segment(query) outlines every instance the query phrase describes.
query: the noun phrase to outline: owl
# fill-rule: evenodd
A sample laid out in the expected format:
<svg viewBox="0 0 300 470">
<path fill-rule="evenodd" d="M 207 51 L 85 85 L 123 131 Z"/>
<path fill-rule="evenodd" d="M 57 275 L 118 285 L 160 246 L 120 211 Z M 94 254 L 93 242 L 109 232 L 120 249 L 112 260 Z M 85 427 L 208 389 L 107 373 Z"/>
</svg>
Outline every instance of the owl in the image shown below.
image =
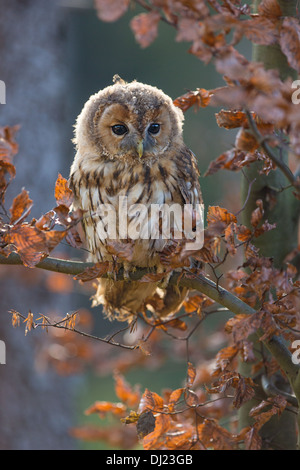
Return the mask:
<svg viewBox="0 0 300 470">
<path fill-rule="evenodd" d="M 74 142 L 76 147 L 76 154 L 70 170 L 69 184 L 74 193 L 75 207 L 83 211 L 83 228 L 89 253 L 89 262 L 108 262 L 112 272 L 117 267 L 124 267 L 124 279 L 116 280 L 113 275 L 98 279 L 99 284 L 93 302 L 93 306 L 101 304 L 107 317 L 121 321 L 131 321 L 147 307 L 151 308 L 151 298 L 159 299 L 155 313 L 162 317 L 175 313 L 179 310 L 187 294 L 187 289 L 168 285 L 168 275 L 161 281 L 149 282 L 129 281 L 125 275 L 136 268 L 150 268 L 163 273 L 164 268 L 161 262 L 161 254 L 169 241 L 162 236 L 154 237 L 149 236 L 151 221 L 152 208 L 176 204 L 182 207 L 186 204 L 194 206 L 202 201 L 196 158 L 183 142 L 182 129 L 184 117 L 182 111 L 172 103 L 172 99 L 156 87 L 134 81 L 127 83 L 115 75 L 113 84 L 91 96 L 84 106 L 76 121 Z M 131 242 L 131 255 L 129 261 L 120 259 L 111 251 L 111 242 L 128 242 L 129 238 Z M 129 235 L 124 228 L 139 226 L 138 236 Z M 107 230 L 110 221 L 111 230 Z"/>
</svg>

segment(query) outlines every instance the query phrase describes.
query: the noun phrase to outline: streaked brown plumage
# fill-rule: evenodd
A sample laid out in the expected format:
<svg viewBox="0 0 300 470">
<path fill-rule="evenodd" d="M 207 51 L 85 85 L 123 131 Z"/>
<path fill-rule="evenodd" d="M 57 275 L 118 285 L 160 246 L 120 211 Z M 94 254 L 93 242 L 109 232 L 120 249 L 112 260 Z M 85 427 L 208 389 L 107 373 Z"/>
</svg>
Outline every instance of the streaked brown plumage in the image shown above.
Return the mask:
<svg viewBox="0 0 300 470">
<path fill-rule="evenodd" d="M 96 214 L 98 205 L 108 203 L 117 209 L 120 196 L 127 196 L 129 205 L 141 203 L 148 207 L 153 204 L 189 203 L 195 205 L 201 201 L 201 193 L 198 179 L 199 173 L 194 155 L 185 145 L 182 138 L 183 112 L 175 107 L 171 99 L 157 88 L 134 81 L 128 84 L 117 77 L 114 84 L 102 90 L 90 97 L 78 118 L 75 128 L 75 141 L 77 152 L 70 173 L 70 184 L 75 196 L 75 205 L 84 211 L 84 229 L 90 254 L 89 261 L 114 261 L 107 249 L 107 240 L 101 238 L 101 217 Z M 98 289 L 94 299 L 94 305 L 102 304 L 108 317 L 122 320 L 129 320 L 144 308 L 145 301 L 157 292 L 158 284 L 154 282 L 145 283 L 100 279 Z M 160 253 L 166 244 L 166 240 L 138 239 L 134 241 L 134 250 L 130 263 L 125 263 L 125 269 L 129 270 L 135 267 L 155 267 L 161 270 Z M 164 305 L 159 314 L 163 316 L 173 313 L 179 309 L 186 295 L 186 289 L 179 290 L 169 285 L 162 296 Z"/>
</svg>

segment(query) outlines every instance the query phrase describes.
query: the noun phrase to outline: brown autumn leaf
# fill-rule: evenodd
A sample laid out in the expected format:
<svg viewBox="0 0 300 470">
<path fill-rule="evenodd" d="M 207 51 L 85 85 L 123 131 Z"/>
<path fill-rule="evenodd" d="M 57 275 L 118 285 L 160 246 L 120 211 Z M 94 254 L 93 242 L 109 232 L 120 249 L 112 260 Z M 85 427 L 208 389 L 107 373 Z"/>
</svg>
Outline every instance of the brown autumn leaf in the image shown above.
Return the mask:
<svg viewBox="0 0 300 470">
<path fill-rule="evenodd" d="M 9 232 L 5 234 L 4 239 L 5 243 L 14 245 L 22 260 L 25 266 L 29 267 L 33 267 L 59 243 L 66 235 L 66 231 L 58 231 L 54 230 L 50 231 L 42 231 L 28 224 L 24 224 L 20 225 L 17 225 L 11 228 Z"/>
<path fill-rule="evenodd" d="M 237 225 L 235 229 L 236 233 L 237 239 L 242 242 L 246 242 L 249 241 L 252 236 L 252 233 L 250 229 L 244 225 L 240 224 L 241 225 Z"/>
<path fill-rule="evenodd" d="M 300 73 L 300 27 L 298 18 L 289 17 L 285 17 L 282 23 L 280 31 L 280 37 L 279 41 L 282 52 L 284 53 L 287 59 L 290 66 Z"/>
<path fill-rule="evenodd" d="M 149 13 L 142 13 L 134 17 L 130 22 L 130 26 L 135 36 L 136 41 L 139 43 L 142 48 L 146 48 L 156 39 L 158 32 L 158 25 L 161 17 L 158 12 L 153 11 Z"/>
<path fill-rule="evenodd" d="M 159 396 L 156 392 L 152 392 L 148 389 L 145 389 L 145 391 L 143 394 L 139 404 L 139 413 L 143 413 L 145 411 L 149 410 L 154 412 L 158 412 L 162 411 L 164 404 L 162 397 Z"/>
<path fill-rule="evenodd" d="M 32 206 L 33 201 L 29 198 L 29 194 L 24 188 L 21 193 L 14 198 L 10 211 L 11 215 L 10 224 L 14 225 L 14 224 L 22 222 L 22 221 L 29 213 Z"/>
<path fill-rule="evenodd" d="M 9 162 L 11 163 L 13 156 L 17 154 L 18 150 L 18 145 L 15 139 L 15 135 L 20 128 L 19 124 L 14 126 L 8 126 L 0 127 L 0 160 L 5 162 Z"/>
<path fill-rule="evenodd" d="M 196 377 L 196 370 L 192 363 L 190 362 L 188 362 L 187 377 L 187 387 L 190 388 L 192 387 Z"/>
<path fill-rule="evenodd" d="M 85 270 L 74 277 L 75 280 L 79 280 L 83 282 L 86 282 L 92 280 L 96 278 L 101 277 L 107 273 L 109 268 L 109 263 L 107 262 L 99 262 L 94 264 L 94 266 L 86 268 Z"/>
<path fill-rule="evenodd" d="M 251 132 L 243 128 L 241 128 L 237 133 L 235 140 L 235 146 L 238 150 L 246 152 L 253 153 L 259 148 L 259 144 L 256 139 Z"/>
<path fill-rule="evenodd" d="M 183 112 L 187 111 L 190 107 L 195 106 L 196 108 L 205 107 L 209 104 L 212 93 L 206 89 L 200 88 L 195 91 L 190 91 L 179 97 L 174 100 L 173 103 L 176 107 L 179 107 Z"/>
<path fill-rule="evenodd" d="M 239 127 L 245 126 L 248 123 L 246 115 L 243 111 L 230 110 L 226 110 L 222 109 L 222 110 L 215 114 L 216 120 L 219 127 L 223 127 L 227 129 L 233 129 Z"/>
<path fill-rule="evenodd" d="M 217 376 L 218 375 L 225 370 L 226 370 L 228 366 L 236 356 L 238 354 L 239 350 L 237 346 L 228 346 L 226 347 L 221 349 L 217 354 L 215 359 L 216 363 L 216 367 L 214 373 L 213 371 L 213 376 Z"/>
<path fill-rule="evenodd" d="M 178 402 L 181 396 L 184 391 L 184 388 L 180 388 L 171 392 L 170 396 L 169 397 L 168 408 L 170 412 L 174 412 L 175 408 L 175 406 Z"/>
<path fill-rule="evenodd" d="M 58 206 L 63 205 L 70 209 L 70 207 L 74 199 L 72 190 L 69 188 L 67 180 L 60 174 L 59 174 L 55 184 L 55 189 L 54 193 L 56 201 Z"/>
<path fill-rule="evenodd" d="M 139 390 L 135 389 L 134 389 L 129 385 L 121 374 L 117 372 L 114 373 L 115 387 L 115 392 L 118 398 L 130 408 L 135 408 L 138 404 L 140 400 L 140 394 Z"/>
<path fill-rule="evenodd" d="M 210 163 L 207 171 L 204 176 L 208 176 L 213 174 L 222 169 L 233 171 L 237 171 L 246 166 L 251 164 L 252 162 L 257 161 L 257 156 L 254 154 L 248 153 L 242 150 L 240 150 L 235 147 L 220 155 L 219 157 Z"/>
<path fill-rule="evenodd" d="M 108 252 L 112 255 L 117 257 L 118 258 L 128 262 L 132 261 L 132 259 L 134 251 L 134 245 L 132 241 L 127 243 L 116 240 L 108 240 L 106 244 L 106 248 Z"/>
<path fill-rule="evenodd" d="M 155 427 L 153 431 L 146 436 L 143 440 L 143 444 L 144 450 L 160 449 L 160 443 L 164 442 L 166 436 L 165 436 L 170 426 L 170 416 L 165 414 L 160 414 L 155 417 Z"/>
<path fill-rule="evenodd" d="M 259 431 L 256 426 L 252 426 L 244 435 L 245 450 L 260 450 L 262 445 L 262 439 L 258 431 Z"/>
<path fill-rule="evenodd" d="M 282 16 L 282 12 L 280 7 L 277 1 L 275 0 L 262 0 L 258 6 L 258 10 L 259 14 L 268 17 L 273 17 L 277 18 Z"/>
<path fill-rule="evenodd" d="M 197 433 L 201 442 L 207 449 L 222 450 L 232 450 L 236 445 L 235 441 L 235 437 L 227 430 L 219 425 L 216 420 L 212 419 L 204 419 L 203 423 L 197 426 Z"/>
<path fill-rule="evenodd" d="M 260 199 L 256 201 L 257 208 L 252 212 L 251 217 L 251 224 L 255 229 L 261 221 L 264 214 L 263 203 L 261 199 Z"/>
<path fill-rule="evenodd" d="M 95 403 L 88 408 L 85 412 L 86 415 L 94 414 L 97 413 L 101 418 L 105 417 L 107 413 L 111 413 L 117 417 L 121 417 L 125 416 L 127 409 L 127 407 L 122 403 L 113 403 L 106 401 L 96 401 Z"/>
<path fill-rule="evenodd" d="M 235 239 L 234 237 L 236 224 L 235 223 L 231 223 L 225 228 L 224 233 L 225 239 L 227 248 L 230 255 L 233 256 L 235 255 L 237 250 L 235 244 Z"/>
<path fill-rule="evenodd" d="M 207 216 L 207 222 L 208 226 L 212 225 L 213 224 L 221 222 L 225 224 L 226 226 L 233 222 L 236 223 L 237 221 L 236 216 L 231 213 L 226 209 L 218 206 L 209 206 Z"/>
<path fill-rule="evenodd" d="M 242 26 L 244 35 L 252 42 L 255 44 L 264 45 L 270 45 L 275 44 L 278 40 L 278 31 L 279 21 L 276 17 L 271 19 L 263 16 L 257 16 L 259 17 L 254 17 L 248 20 L 243 21 Z"/>
<path fill-rule="evenodd" d="M 277 395 L 278 396 L 268 398 L 267 400 L 263 400 L 260 404 L 256 406 L 251 409 L 249 415 L 255 419 L 256 426 L 258 430 L 268 421 L 272 418 L 272 416 L 276 415 L 280 416 L 286 407 L 287 405 L 287 400 L 283 396 Z M 268 411 L 261 411 L 267 406 L 268 406 Z M 270 407 L 271 404 L 271 409 Z"/>
<path fill-rule="evenodd" d="M 126 13 L 130 3 L 130 0 L 95 0 L 95 6 L 97 13 L 98 17 L 103 21 L 109 22 L 113 22 L 117 20 Z"/>
</svg>

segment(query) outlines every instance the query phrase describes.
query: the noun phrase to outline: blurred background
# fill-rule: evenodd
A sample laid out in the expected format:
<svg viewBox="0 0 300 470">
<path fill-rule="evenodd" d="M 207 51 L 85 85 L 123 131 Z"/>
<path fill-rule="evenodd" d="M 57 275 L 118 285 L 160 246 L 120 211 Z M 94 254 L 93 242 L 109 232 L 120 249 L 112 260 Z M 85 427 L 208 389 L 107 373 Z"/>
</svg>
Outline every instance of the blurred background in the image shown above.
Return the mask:
<svg viewBox="0 0 300 470">
<path fill-rule="evenodd" d="M 12 200 L 25 186 L 34 202 L 32 217 L 38 217 L 55 206 L 54 187 L 58 172 L 67 178 L 74 153 L 72 140 L 75 121 L 89 95 L 112 83 L 113 74 L 118 74 L 126 81 L 137 80 L 160 88 L 174 99 L 188 91 L 198 87 L 212 89 L 225 84 L 211 65 L 207 66 L 188 53 L 189 44 L 175 42 L 176 31 L 164 23 L 159 25 L 159 36 L 149 48 L 143 49 L 136 43 L 128 22 L 142 10 L 134 7 L 116 23 L 103 23 L 98 19 L 91 0 L 1 0 L 0 33 L 1 67 L 0 78 L 6 85 L 6 105 L 0 105 L 1 126 L 20 124 L 17 136 L 19 152 L 15 159 L 17 174 L 7 193 L 5 208 L 9 209 Z M 68 312 L 83 309 L 82 321 L 87 323 L 92 332 L 102 337 L 121 327 L 104 320 L 98 309 L 90 310 L 90 291 L 54 275 L 20 267 L 0 266 L 0 339 L 6 342 L 6 365 L 0 365 L 0 449 L 56 449 L 103 448 L 106 444 L 84 442 L 75 438 L 70 429 L 86 423 L 100 424 L 98 417 L 84 416 L 84 410 L 96 400 L 114 400 L 112 372 L 115 348 L 104 344 L 96 350 L 83 352 L 74 339 L 70 338 L 69 357 L 79 355 L 86 359 L 81 367 L 68 365 L 60 336 L 56 333 L 32 331 L 25 338 L 23 326 L 13 329 L 8 311 L 13 308 L 26 316 L 30 309 L 37 317 L 39 313 L 64 316 Z M 218 128 L 213 115 L 219 110 L 209 107 L 196 112 L 192 109 L 185 113 L 184 137 L 186 143 L 197 156 L 201 173 L 205 173 L 210 162 L 231 147 L 234 141 L 234 134 Z M 186 360 L 183 345 L 179 345 L 172 362 L 149 358 L 149 368 L 134 366 L 125 376 L 129 381 L 158 392 L 163 388 L 181 386 L 185 378 Z M 205 206 L 220 205 L 234 212 L 240 209 L 239 190 L 239 179 L 236 174 L 221 172 L 211 177 L 201 178 Z M 85 259 L 85 250 L 75 250 L 62 243 L 53 256 Z M 199 333 L 198 340 L 205 342 L 205 335 Z M 90 357 L 94 367 L 86 367 Z M 160 357 L 168 347 L 161 346 Z"/>
</svg>

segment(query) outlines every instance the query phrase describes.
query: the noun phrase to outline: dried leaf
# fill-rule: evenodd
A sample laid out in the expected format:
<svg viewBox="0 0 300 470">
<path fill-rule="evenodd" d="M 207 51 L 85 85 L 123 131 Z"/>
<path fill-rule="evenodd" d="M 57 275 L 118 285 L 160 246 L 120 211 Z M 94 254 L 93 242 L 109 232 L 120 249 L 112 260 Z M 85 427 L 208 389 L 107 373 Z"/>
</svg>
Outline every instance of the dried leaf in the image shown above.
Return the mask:
<svg viewBox="0 0 300 470">
<path fill-rule="evenodd" d="M 285 17 L 281 26 L 279 43 L 282 51 L 287 58 L 289 65 L 293 68 L 300 74 L 300 27 L 298 18 L 289 17 Z"/>
<path fill-rule="evenodd" d="M 230 110 L 226 110 L 222 109 L 221 111 L 215 114 L 217 123 L 219 127 L 223 127 L 227 129 L 233 129 L 239 127 L 245 126 L 247 123 L 247 118 L 245 113 L 241 111 Z"/>
<path fill-rule="evenodd" d="M 32 202 L 34 202 L 29 198 L 29 194 L 24 188 L 21 193 L 17 196 L 14 199 L 11 207 L 10 210 L 11 215 L 10 224 L 14 225 L 14 224 L 22 222 L 22 221 L 29 213 L 32 206 Z"/>
<path fill-rule="evenodd" d="M 95 5 L 97 12 L 98 17 L 103 21 L 109 22 L 113 22 L 117 20 L 126 13 L 130 3 L 130 0 L 95 0 Z"/>
<path fill-rule="evenodd" d="M 116 372 L 114 375 L 115 385 L 115 391 L 118 398 L 130 408 L 135 408 L 138 404 L 140 400 L 140 394 L 139 390 L 135 390 L 127 383 L 122 375 Z"/>
<path fill-rule="evenodd" d="M 175 390 L 170 394 L 168 405 L 168 407 L 170 412 L 174 412 L 175 406 L 178 402 L 184 390 L 184 388 L 180 388 Z"/>
<path fill-rule="evenodd" d="M 96 413 L 102 418 L 104 418 L 107 413 L 111 413 L 117 417 L 121 417 L 125 416 L 127 408 L 126 407 L 123 403 L 113 403 L 106 401 L 97 401 L 85 411 L 85 414 L 88 415 Z"/>
<path fill-rule="evenodd" d="M 165 439 L 165 435 L 168 430 L 170 426 L 170 415 L 160 414 L 155 418 L 155 426 L 154 431 L 153 431 L 146 436 L 143 440 L 143 446 L 145 450 L 150 450 L 159 448 L 159 445 L 160 441 L 164 441 Z"/>
<path fill-rule="evenodd" d="M 142 13 L 136 16 L 131 20 L 130 25 L 134 33 L 136 41 L 140 44 L 142 48 L 146 48 L 156 39 L 158 32 L 158 25 L 161 18 L 159 12 L 151 12 L 149 13 Z"/>
<path fill-rule="evenodd" d="M 163 400 L 156 392 L 152 392 L 148 389 L 146 389 L 142 396 L 139 406 L 139 412 L 142 413 L 145 411 L 149 410 L 154 412 L 158 412 L 162 411 L 164 404 Z"/>
<path fill-rule="evenodd" d="M 235 439 L 229 431 L 221 427 L 215 420 L 211 419 L 204 419 L 204 422 L 197 427 L 197 432 L 200 440 L 203 445 L 207 448 L 212 448 L 216 450 L 232 450 L 235 445 Z"/>
<path fill-rule="evenodd" d="M 268 17 L 273 17 L 278 18 L 282 16 L 282 12 L 280 7 L 277 1 L 275 0 L 262 0 L 258 6 L 258 12 L 262 15 Z"/>
<path fill-rule="evenodd" d="M 57 205 L 61 205 L 65 206 L 69 209 L 73 201 L 73 194 L 71 189 L 69 188 L 67 180 L 63 178 L 61 174 L 59 174 L 55 185 L 55 193 L 54 193 L 57 204 Z"/>
<path fill-rule="evenodd" d="M 85 270 L 74 277 L 75 280 L 79 280 L 83 282 L 86 282 L 105 275 L 108 271 L 109 267 L 109 263 L 107 262 L 99 262 L 94 264 L 94 266 L 86 268 Z"/>
<path fill-rule="evenodd" d="M 201 88 L 197 88 L 197 90 L 195 91 L 190 91 L 174 100 L 173 102 L 175 106 L 180 108 L 184 112 L 188 110 L 190 107 L 195 106 L 196 108 L 209 106 L 208 105 L 210 101 L 211 93 L 211 92 L 205 89 Z"/>
<path fill-rule="evenodd" d="M 192 363 L 188 362 L 187 379 L 187 386 L 188 388 L 192 387 L 193 384 L 195 380 L 196 374 L 196 370 Z"/>
<path fill-rule="evenodd" d="M 225 224 L 226 226 L 233 222 L 237 222 L 236 216 L 230 213 L 227 209 L 219 207 L 220 206 L 209 206 L 207 216 L 207 222 L 208 226 L 212 225 L 213 224 L 221 222 Z"/>
<path fill-rule="evenodd" d="M 14 245 L 20 255 L 24 264 L 29 267 L 33 267 L 46 255 L 65 237 L 66 233 L 65 231 L 58 231 L 54 230 L 50 231 L 42 231 L 28 224 L 24 224 L 18 225 L 12 227 L 9 232 L 4 236 L 5 243 Z"/>
</svg>

